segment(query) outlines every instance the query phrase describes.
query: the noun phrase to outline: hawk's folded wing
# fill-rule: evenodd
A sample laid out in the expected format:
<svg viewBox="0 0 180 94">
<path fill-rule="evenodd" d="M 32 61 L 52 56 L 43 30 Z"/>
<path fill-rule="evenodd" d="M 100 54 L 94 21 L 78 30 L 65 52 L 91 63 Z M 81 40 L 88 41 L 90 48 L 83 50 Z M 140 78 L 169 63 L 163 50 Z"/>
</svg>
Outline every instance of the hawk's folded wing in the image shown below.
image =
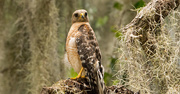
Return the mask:
<svg viewBox="0 0 180 94">
<path fill-rule="evenodd" d="M 80 34 L 76 39 L 76 44 L 78 51 L 78 53 L 80 57 L 81 63 L 82 61 L 82 66 L 84 67 L 86 72 L 86 76 L 89 78 L 90 82 L 92 88 L 100 90 L 99 92 L 101 92 L 104 90 L 101 91 L 101 89 L 104 89 L 103 72 L 103 68 L 101 64 L 101 55 L 97 40 L 96 39 L 94 32 L 92 29 L 89 24 L 82 24 L 78 29 L 78 30 L 80 33 Z M 98 93 L 100 94 L 102 93 Z"/>
</svg>

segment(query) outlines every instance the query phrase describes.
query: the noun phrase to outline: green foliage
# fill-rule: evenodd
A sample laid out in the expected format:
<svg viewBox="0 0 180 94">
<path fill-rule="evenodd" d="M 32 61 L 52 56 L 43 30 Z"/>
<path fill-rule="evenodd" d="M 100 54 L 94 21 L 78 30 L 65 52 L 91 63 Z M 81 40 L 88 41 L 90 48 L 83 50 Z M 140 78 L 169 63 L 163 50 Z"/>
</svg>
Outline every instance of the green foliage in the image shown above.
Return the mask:
<svg viewBox="0 0 180 94">
<path fill-rule="evenodd" d="M 118 85 L 119 81 L 120 80 L 113 80 L 113 85 Z"/>
<path fill-rule="evenodd" d="M 141 8 L 139 7 L 144 7 L 145 6 L 145 2 L 142 0 L 140 0 L 134 5 L 136 9 Z"/>
<path fill-rule="evenodd" d="M 111 57 L 111 59 L 110 57 L 111 61 L 109 66 L 110 68 L 110 72 L 105 72 L 104 75 L 104 80 L 107 86 L 108 85 L 112 85 L 112 84 L 111 84 L 113 80 L 113 86 L 115 84 L 119 83 L 116 81 L 115 82 L 115 77 L 113 75 L 117 72 L 114 71 L 116 62 L 118 58 Z"/>
<path fill-rule="evenodd" d="M 70 70 L 70 76 L 68 77 L 72 77 L 72 78 L 77 76 L 78 75 L 77 72 L 76 73 L 72 67 Z"/>
<path fill-rule="evenodd" d="M 103 16 L 105 17 L 98 18 L 97 22 L 96 23 L 96 28 L 98 28 L 106 24 L 108 20 L 108 16 Z"/>
<path fill-rule="evenodd" d="M 110 85 L 111 80 L 112 82 L 112 76 L 114 76 L 110 73 L 105 72 L 104 75 L 104 81 L 106 85 Z"/>
<path fill-rule="evenodd" d="M 123 5 L 121 3 L 117 2 L 115 2 L 113 6 L 115 9 L 122 10 Z"/>
<path fill-rule="evenodd" d="M 115 37 L 119 39 L 121 39 L 122 33 L 119 31 L 113 26 L 110 28 L 112 33 L 113 31 L 115 33 Z"/>
<path fill-rule="evenodd" d="M 115 65 L 118 58 L 111 57 L 111 60 L 110 67 L 113 72 L 113 69 Z"/>
</svg>

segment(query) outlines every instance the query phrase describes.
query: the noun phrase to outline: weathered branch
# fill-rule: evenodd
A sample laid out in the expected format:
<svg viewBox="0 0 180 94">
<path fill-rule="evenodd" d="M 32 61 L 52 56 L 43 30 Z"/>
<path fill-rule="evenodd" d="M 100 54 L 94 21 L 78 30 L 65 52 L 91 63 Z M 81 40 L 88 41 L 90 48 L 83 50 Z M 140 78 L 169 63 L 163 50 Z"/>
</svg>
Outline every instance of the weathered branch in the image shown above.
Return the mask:
<svg viewBox="0 0 180 94">
<path fill-rule="evenodd" d="M 125 40 L 127 43 L 128 44 L 132 45 L 134 40 L 137 39 L 139 39 L 144 50 L 146 51 L 150 54 L 156 53 L 155 52 L 155 48 L 157 48 L 153 45 L 153 41 L 150 41 L 152 45 L 150 46 L 145 44 L 150 37 L 148 37 L 148 33 L 150 33 L 155 30 L 159 25 L 160 27 L 161 19 L 167 16 L 172 10 L 176 9 L 179 5 L 180 0 L 153 0 L 145 6 L 129 24 L 122 30 L 125 35 Z M 41 94 L 72 94 L 76 93 L 85 94 L 92 94 L 91 89 L 86 79 L 79 79 L 75 80 L 67 79 L 68 80 L 63 80 L 58 82 L 54 84 L 50 87 L 44 87 L 42 90 Z M 124 87 L 118 86 L 109 86 L 111 87 L 106 87 L 106 90 L 107 94 L 133 94 L 135 93 L 129 90 Z M 149 49 L 152 51 L 149 51 L 149 53 L 147 49 Z"/>
<path fill-rule="evenodd" d="M 41 94 L 76 94 L 74 93 L 79 94 L 95 94 L 92 90 L 91 92 L 91 88 L 90 88 L 86 79 L 78 78 L 80 79 L 74 80 L 69 79 L 60 81 L 54 84 L 50 87 L 44 87 L 41 92 Z M 126 87 L 120 86 L 109 86 L 111 87 L 106 87 L 106 94 L 116 94 L 114 93 L 121 94 L 139 94 L 139 92 L 135 93 L 134 92 L 130 90 L 125 88 Z"/>
</svg>

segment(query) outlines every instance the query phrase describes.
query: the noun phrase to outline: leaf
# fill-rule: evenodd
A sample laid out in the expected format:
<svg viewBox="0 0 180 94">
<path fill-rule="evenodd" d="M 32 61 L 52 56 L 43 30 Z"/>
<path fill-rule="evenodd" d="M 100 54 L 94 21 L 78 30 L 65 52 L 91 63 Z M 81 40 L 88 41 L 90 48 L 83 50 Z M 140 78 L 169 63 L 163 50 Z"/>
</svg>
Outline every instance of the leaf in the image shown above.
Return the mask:
<svg viewBox="0 0 180 94">
<path fill-rule="evenodd" d="M 117 85 L 119 82 L 119 80 L 113 80 L 113 85 Z"/>
<path fill-rule="evenodd" d="M 112 74 L 105 72 L 104 75 L 104 80 L 107 85 L 108 83 L 108 81 L 109 83 L 111 79 L 112 81 Z"/>
<path fill-rule="evenodd" d="M 110 67 L 113 72 L 114 65 L 115 67 L 116 61 L 119 59 L 117 58 L 111 57 L 111 60 Z"/>
<path fill-rule="evenodd" d="M 115 2 L 113 6 L 115 9 L 122 10 L 123 5 L 118 2 Z"/>
<path fill-rule="evenodd" d="M 99 18 L 98 19 L 96 23 L 96 26 L 97 28 L 102 26 L 106 24 L 108 20 L 108 16 L 103 16 L 105 17 Z"/>
<path fill-rule="evenodd" d="M 119 37 L 122 36 L 121 32 L 118 31 L 118 33 L 117 31 L 115 35 L 118 39 L 122 39 Z"/>
<path fill-rule="evenodd" d="M 111 25 L 110 30 L 115 33 L 119 31 L 118 30 L 117 31 L 113 25 L 112 27 Z"/>
<path fill-rule="evenodd" d="M 121 39 L 120 35 L 121 37 L 122 35 L 122 33 L 116 29 L 115 28 L 113 25 L 110 29 L 112 30 L 110 31 L 115 33 L 115 37 L 119 39 Z"/>
<path fill-rule="evenodd" d="M 145 2 L 142 0 L 140 0 L 134 5 L 136 9 L 141 8 L 139 7 L 144 7 L 145 6 Z"/>
<path fill-rule="evenodd" d="M 76 73 L 72 67 L 70 70 L 70 77 L 76 77 L 78 75 L 77 72 Z"/>
</svg>

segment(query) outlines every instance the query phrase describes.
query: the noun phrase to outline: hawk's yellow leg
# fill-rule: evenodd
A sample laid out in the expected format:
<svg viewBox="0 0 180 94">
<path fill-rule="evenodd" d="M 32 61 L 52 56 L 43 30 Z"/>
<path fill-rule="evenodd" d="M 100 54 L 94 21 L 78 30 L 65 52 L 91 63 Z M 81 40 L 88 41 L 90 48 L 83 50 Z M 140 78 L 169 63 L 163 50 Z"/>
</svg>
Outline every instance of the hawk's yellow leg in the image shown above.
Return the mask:
<svg viewBox="0 0 180 94">
<path fill-rule="evenodd" d="M 84 69 L 83 66 L 80 71 L 81 72 L 79 72 L 77 77 L 72 78 L 70 78 L 74 80 L 75 79 L 81 78 L 85 78 L 85 76 L 81 76 Z"/>
</svg>

